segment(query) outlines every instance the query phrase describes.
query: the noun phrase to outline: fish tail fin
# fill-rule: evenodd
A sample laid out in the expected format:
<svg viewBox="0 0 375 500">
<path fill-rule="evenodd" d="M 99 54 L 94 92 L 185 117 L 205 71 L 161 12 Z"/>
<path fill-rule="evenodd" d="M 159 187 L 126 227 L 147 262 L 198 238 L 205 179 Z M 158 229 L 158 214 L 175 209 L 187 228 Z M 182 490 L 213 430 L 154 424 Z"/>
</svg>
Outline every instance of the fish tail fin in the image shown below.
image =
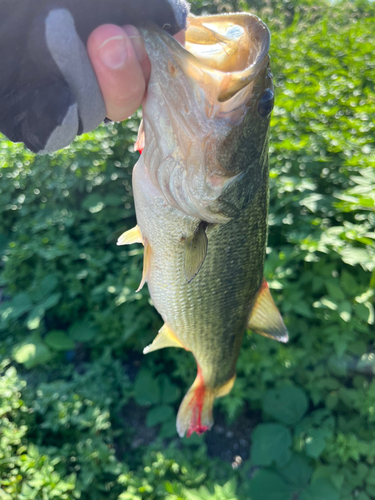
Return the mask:
<svg viewBox="0 0 375 500">
<path fill-rule="evenodd" d="M 215 390 L 204 385 L 204 381 L 199 368 L 198 369 L 198 374 L 193 384 L 184 398 L 179 409 L 177 419 L 177 431 L 180 437 L 182 437 L 186 434 L 189 438 L 195 431 L 199 436 L 211 428 L 213 424 L 212 410 L 215 397 Z"/>
</svg>

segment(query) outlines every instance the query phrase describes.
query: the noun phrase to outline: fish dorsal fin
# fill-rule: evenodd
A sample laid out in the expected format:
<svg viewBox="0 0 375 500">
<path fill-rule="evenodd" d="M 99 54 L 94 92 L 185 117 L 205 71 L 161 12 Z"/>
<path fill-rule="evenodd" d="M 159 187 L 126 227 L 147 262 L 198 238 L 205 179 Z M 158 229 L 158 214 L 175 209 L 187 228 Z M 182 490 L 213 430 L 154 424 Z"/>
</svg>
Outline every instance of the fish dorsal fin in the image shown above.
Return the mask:
<svg viewBox="0 0 375 500">
<path fill-rule="evenodd" d="M 143 287 L 146 281 L 148 280 L 151 262 L 151 249 L 150 245 L 147 240 L 146 238 L 144 241 L 144 251 L 143 268 L 142 279 L 140 284 L 136 292 L 139 292 Z"/>
<path fill-rule="evenodd" d="M 289 339 L 288 333 L 278 309 L 271 295 L 267 282 L 264 279 L 258 294 L 257 298 L 253 307 L 248 325 L 248 328 L 259 334 L 284 343 L 288 341 Z"/>
<path fill-rule="evenodd" d="M 186 238 L 185 242 L 184 265 L 184 270 L 186 278 L 189 284 L 198 273 L 202 266 L 206 257 L 208 245 L 208 241 L 206 233 L 207 223 L 202 220 L 193 234 L 193 235 Z"/>
<path fill-rule="evenodd" d="M 179 347 L 184 348 L 183 344 L 179 341 L 176 335 L 168 325 L 164 324 L 162 328 L 159 330 L 158 334 L 150 345 L 143 349 L 143 353 L 146 354 L 153 351 L 164 348 L 169 347 Z"/>
<path fill-rule="evenodd" d="M 135 227 L 123 233 L 118 239 L 117 244 L 118 246 L 131 244 L 136 243 L 143 243 L 143 240 L 142 235 L 140 229 L 138 225 L 135 226 Z"/>
</svg>

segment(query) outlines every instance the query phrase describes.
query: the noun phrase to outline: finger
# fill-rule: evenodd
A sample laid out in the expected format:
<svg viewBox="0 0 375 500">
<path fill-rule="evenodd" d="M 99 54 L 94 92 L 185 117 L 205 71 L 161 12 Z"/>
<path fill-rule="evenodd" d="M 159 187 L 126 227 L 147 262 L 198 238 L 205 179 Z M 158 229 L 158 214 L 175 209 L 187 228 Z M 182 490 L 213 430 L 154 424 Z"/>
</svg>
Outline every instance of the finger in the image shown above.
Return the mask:
<svg viewBox="0 0 375 500">
<path fill-rule="evenodd" d="M 127 27 L 132 37 L 133 43 L 124 29 L 115 25 L 102 25 L 92 32 L 88 40 L 87 49 L 105 101 L 107 117 L 112 120 L 119 121 L 123 120 L 135 112 L 142 102 L 145 93 L 146 83 L 142 67 L 147 71 L 147 55 L 145 56 L 139 42 L 143 43 L 140 36 L 135 27 Z"/>
<path fill-rule="evenodd" d="M 174 38 L 183 46 L 185 45 L 185 30 L 182 30 L 175 35 L 174 34 Z"/>
<path fill-rule="evenodd" d="M 130 40 L 132 44 L 138 60 L 143 72 L 147 86 L 150 77 L 151 69 L 151 65 L 145 46 L 144 41 L 140 33 L 136 27 L 131 25 L 124 25 L 123 28 Z"/>
</svg>

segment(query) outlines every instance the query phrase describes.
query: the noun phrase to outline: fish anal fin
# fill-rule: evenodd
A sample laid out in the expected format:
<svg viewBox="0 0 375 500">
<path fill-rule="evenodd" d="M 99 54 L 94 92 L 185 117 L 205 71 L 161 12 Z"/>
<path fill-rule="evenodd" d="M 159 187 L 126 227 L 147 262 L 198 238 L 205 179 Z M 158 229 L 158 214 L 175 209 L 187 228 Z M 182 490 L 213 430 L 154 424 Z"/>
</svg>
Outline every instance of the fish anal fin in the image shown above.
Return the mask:
<svg viewBox="0 0 375 500">
<path fill-rule="evenodd" d="M 142 235 L 140 229 L 138 225 L 135 226 L 135 227 L 123 233 L 118 239 L 117 244 L 118 246 L 131 244 L 136 243 L 143 243 L 143 240 Z"/>
<path fill-rule="evenodd" d="M 143 268 L 142 279 L 140 284 L 136 292 L 138 292 L 141 290 L 148 279 L 150 270 L 151 262 L 151 249 L 150 245 L 146 239 L 144 241 L 144 251 Z"/>
<path fill-rule="evenodd" d="M 185 241 L 184 264 L 184 270 L 186 278 L 189 284 L 198 273 L 202 266 L 207 255 L 208 241 L 206 233 L 207 223 L 202 221 L 194 232 L 192 236 L 187 237 Z"/>
<path fill-rule="evenodd" d="M 289 339 L 288 332 L 278 309 L 271 295 L 266 281 L 264 280 L 261 286 L 256 300 L 252 310 L 248 325 L 248 328 L 261 335 L 271 338 L 280 342 L 287 342 Z"/>
<path fill-rule="evenodd" d="M 143 353 L 146 354 L 156 350 L 168 347 L 176 347 L 185 348 L 184 346 L 170 327 L 165 323 L 162 328 L 159 330 L 158 334 L 150 345 L 144 348 Z"/>
<path fill-rule="evenodd" d="M 213 423 L 212 410 L 215 397 L 215 393 L 213 389 L 205 386 L 199 367 L 198 368 L 198 374 L 193 384 L 184 398 L 179 409 L 177 419 L 177 431 L 180 437 L 182 437 L 186 434 L 189 438 L 194 432 L 201 435 L 212 427 Z"/>
<path fill-rule="evenodd" d="M 216 390 L 215 395 L 216 398 L 225 396 L 226 395 L 231 391 L 235 382 L 236 378 L 236 373 L 231 379 L 218 389 Z"/>
</svg>

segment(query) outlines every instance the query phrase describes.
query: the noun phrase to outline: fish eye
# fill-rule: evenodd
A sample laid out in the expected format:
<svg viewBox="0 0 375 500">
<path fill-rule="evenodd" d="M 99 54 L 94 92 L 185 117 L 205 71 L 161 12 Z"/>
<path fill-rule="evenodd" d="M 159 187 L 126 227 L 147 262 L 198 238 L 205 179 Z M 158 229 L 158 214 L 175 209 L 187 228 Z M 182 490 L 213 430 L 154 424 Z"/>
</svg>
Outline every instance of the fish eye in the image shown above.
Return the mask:
<svg viewBox="0 0 375 500">
<path fill-rule="evenodd" d="M 270 89 L 266 89 L 263 94 L 259 102 L 258 107 L 258 112 L 261 117 L 266 117 L 271 113 L 274 106 L 274 94 L 272 90 Z"/>
</svg>

